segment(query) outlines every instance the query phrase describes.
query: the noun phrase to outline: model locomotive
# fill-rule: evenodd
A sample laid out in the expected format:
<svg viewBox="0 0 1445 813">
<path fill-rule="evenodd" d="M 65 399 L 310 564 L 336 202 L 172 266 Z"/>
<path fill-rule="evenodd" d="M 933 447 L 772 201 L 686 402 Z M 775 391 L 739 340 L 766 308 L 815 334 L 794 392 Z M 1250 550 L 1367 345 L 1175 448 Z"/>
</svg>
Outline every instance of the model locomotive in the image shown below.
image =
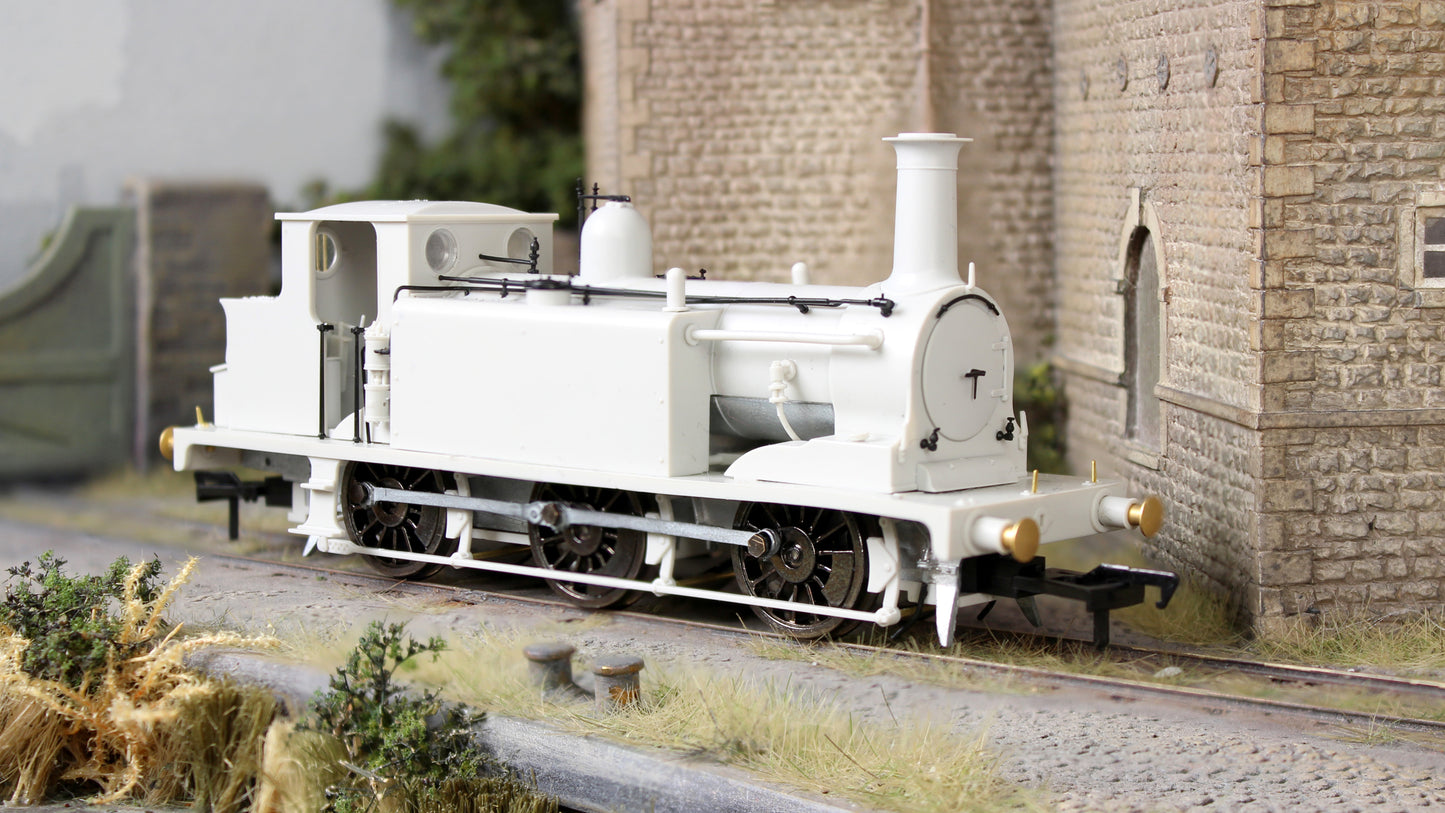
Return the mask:
<svg viewBox="0 0 1445 813">
<path fill-rule="evenodd" d="M 1146 584 L 1160 587 L 1162 608 L 1178 580 L 1171 574 L 1105 566 L 1085 574 L 1044 568 L 1038 544 L 1131 527 L 1151 536 L 1163 520 L 1159 500 L 1126 496 L 1118 483 L 1026 472 L 1027 418 L 1013 413 L 1013 348 L 1006 320 L 991 297 L 958 272 L 956 166 L 962 139 L 940 133 L 890 137 L 898 162 L 894 267 L 887 280 L 863 288 L 811 285 L 801 263 L 788 284 L 699 279 L 676 268 L 656 277 L 649 226 L 626 198 L 597 195 L 582 231 L 579 273 L 553 274 L 552 214 L 531 214 L 483 203 L 409 201 L 348 203 L 281 216 L 283 285 L 278 296 L 223 300 L 227 326 L 226 362 L 214 367 L 215 420 L 168 430 L 161 441 L 180 471 L 249 467 L 276 473 L 261 491 L 292 509 L 308 551 L 364 555 L 380 573 L 419 579 L 450 565 L 541 577 L 578 606 L 606 608 L 647 592 L 747 603 L 772 626 L 802 638 L 834 634 L 861 621 L 895 625 L 908 607 L 934 606 L 940 640 L 951 642 L 958 607 L 1047 593 L 1078 598 L 1095 614 L 1096 641 L 1107 641 L 1109 610 L 1141 602 Z M 689 575 L 730 565 L 734 589 L 689 585 Z"/>
</svg>

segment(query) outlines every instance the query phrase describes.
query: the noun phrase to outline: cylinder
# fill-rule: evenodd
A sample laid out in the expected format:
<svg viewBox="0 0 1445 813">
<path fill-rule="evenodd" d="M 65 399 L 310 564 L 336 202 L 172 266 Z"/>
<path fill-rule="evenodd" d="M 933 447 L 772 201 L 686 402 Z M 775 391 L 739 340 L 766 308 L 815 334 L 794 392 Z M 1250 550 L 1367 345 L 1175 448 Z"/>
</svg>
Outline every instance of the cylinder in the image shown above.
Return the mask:
<svg viewBox="0 0 1445 813">
<path fill-rule="evenodd" d="M 596 711 L 607 713 L 636 704 L 640 698 L 640 672 L 643 667 L 643 658 L 629 655 L 616 655 L 597 659 L 593 666 Z"/>
<path fill-rule="evenodd" d="M 957 220 L 957 157 L 961 145 L 971 140 L 959 138 L 953 134 L 925 133 L 905 133 L 884 140 L 893 146 L 897 154 L 897 179 L 893 270 L 883 289 L 890 294 L 914 293 L 959 284 Z"/>
</svg>

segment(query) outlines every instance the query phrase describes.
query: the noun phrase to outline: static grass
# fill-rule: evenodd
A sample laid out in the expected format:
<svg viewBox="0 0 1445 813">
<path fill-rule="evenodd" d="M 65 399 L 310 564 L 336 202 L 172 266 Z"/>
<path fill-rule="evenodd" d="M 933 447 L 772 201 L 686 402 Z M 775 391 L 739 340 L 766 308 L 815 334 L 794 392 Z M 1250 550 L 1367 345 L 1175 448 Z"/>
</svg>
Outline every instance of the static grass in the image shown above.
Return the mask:
<svg viewBox="0 0 1445 813">
<path fill-rule="evenodd" d="M 767 659 L 800 661 L 832 669 L 856 678 L 888 676 L 903 680 L 927 683 L 953 689 L 1012 694 L 1027 694 L 1039 691 L 1016 677 L 976 671 L 957 664 L 931 660 L 900 657 L 886 649 L 862 650 L 841 648 L 828 643 L 805 643 L 783 639 L 759 637 L 748 642 L 748 649 L 756 655 Z M 928 651 L 927 645 L 911 642 L 903 647 L 905 652 Z M 940 654 L 947 654 L 938 649 L 934 646 L 931 651 Z"/>
<path fill-rule="evenodd" d="M 1318 621 L 1309 620 L 1276 629 L 1250 643 L 1246 650 L 1261 659 L 1321 666 L 1382 668 L 1395 673 L 1438 676 L 1445 675 L 1445 611 L 1433 608 L 1419 612 L 1381 617 L 1364 611 L 1331 613 L 1318 617 Z"/>
<path fill-rule="evenodd" d="M 292 525 L 284 508 L 268 508 L 260 503 L 240 503 L 242 539 L 232 543 L 223 537 L 229 511 L 226 501 L 197 503 L 192 472 L 177 472 L 165 466 L 155 466 L 143 474 L 127 468 L 80 483 L 71 493 L 86 505 L 77 509 L 75 500 L 57 501 L 33 494 L 0 497 L 0 515 L 20 521 L 89 533 L 122 535 L 146 542 L 179 544 L 248 555 L 275 546 L 254 537 L 257 533 L 284 534 Z M 157 522 L 157 519 L 216 526 L 220 533 L 202 533 Z M 241 471 L 242 479 L 258 479 L 265 476 L 264 472 Z"/>
<path fill-rule="evenodd" d="M 579 734 L 600 735 L 637 746 L 670 749 L 744 768 L 770 780 L 820 794 L 835 794 L 886 809 L 913 811 L 999 810 L 1039 807 L 1038 799 L 999 777 L 997 756 L 988 749 L 983 735 L 964 739 L 949 731 L 947 723 L 902 719 L 887 725 L 865 723 L 833 703 L 795 687 L 762 685 L 746 679 L 650 666 L 644 674 L 643 701 L 631 709 L 603 716 L 593 714 L 590 704 L 560 704 L 544 697 L 528 680 L 519 640 L 489 634 L 453 647 L 436 662 L 419 662 L 411 678 L 445 688 L 447 696 L 475 708 L 515 717 L 541 720 Z"/>
<path fill-rule="evenodd" d="M 185 547 L 197 551 L 249 555 L 277 549 L 276 543 L 255 537 L 255 532 L 282 533 L 290 526 L 283 509 L 266 509 L 242 504 L 241 539 L 233 542 L 226 538 L 227 508 L 224 503 L 193 504 L 179 501 L 168 502 L 154 508 L 138 511 L 134 505 L 96 500 L 80 508 L 70 502 L 55 501 L 29 496 L 0 498 L 0 516 L 16 521 L 87 534 L 122 537 L 145 543 Z M 215 530 L 182 526 L 177 523 L 197 523 L 214 526 Z M 300 550 L 299 542 L 294 546 L 286 546 L 286 550 Z"/>
<path fill-rule="evenodd" d="M 102 475 L 88 481 L 79 489 L 80 495 L 92 499 L 107 501 L 130 500 L 146 498 L 175 498 L 194 497 L 194 479 L 192 473 L 175 471 L 169 463 L 154 465 L 143 473 L 129 467 Z"/>
<path fill-rule="evenodd" d="M 1279 682 L 1269 678 L 1185 664 L 1168 664 L 1152 657 L 1121 660 L 1107 656 L 1086 645 L 1058 649 L 1042 642 L 1012 636 L 992 640 L 981 638 L 964 641 L 947 650 L 926 644 L 913 644 L 904 651 L 927 654 L 950 655 L 1048 671 L 1199 689 L 1223 694 L 1329 708 L 1378 716 L 1445 721 L 1445 706 L 1433 700 L 1385 692 L 1320 686 L 1303 682 Z M 760 657 L 808 662 L 858 677 L 886 676 L 958 689 L 1024 694 L 1043 690 L 1024 677 L 983 675 L 955 662 L 897 657 L 885 650 L 861 651 L 823 643 L 805 644 L 774 639 L 758 639 L 749 646 Z M 1362 732 L 1342 726 L 1336 734 L 1341 739 L 1364 737 L 1369 741 L 1409 740 L 1428 747 L 1445 750 L 1445 740 L 1437 736 L 1402 735 L 1395 729 L 1381 727 Z"/>
<path fill-rule="evenodd" d="M 757 639 L 748 645 L 754 654 L 770 659 L 803 661 L 837 670 L 856 677 L 888 676 L 962 690 L 1026 694 L 1043 691 L 1026 677 L 979 671 L 947 658 L 952 657 L 1079 675 L 1173 683 L 1188 681 L 1194 676 L 1193 670 L 1184 670 L 1178 675 L 1155 678 L 1160 665 L 1116 660 L 1085 644 L 1059 649 L 1046 642 L 1019 636 L 990 637 L 979 635 L 963 638 L 947 649 L 917 638 L 892 651 L 885 649 L 863 650 L 836 646 L 828 643 L 802 643 L 777 639 Z M 907 657 L 915 654 L 944 658 Z"/>
</svg>

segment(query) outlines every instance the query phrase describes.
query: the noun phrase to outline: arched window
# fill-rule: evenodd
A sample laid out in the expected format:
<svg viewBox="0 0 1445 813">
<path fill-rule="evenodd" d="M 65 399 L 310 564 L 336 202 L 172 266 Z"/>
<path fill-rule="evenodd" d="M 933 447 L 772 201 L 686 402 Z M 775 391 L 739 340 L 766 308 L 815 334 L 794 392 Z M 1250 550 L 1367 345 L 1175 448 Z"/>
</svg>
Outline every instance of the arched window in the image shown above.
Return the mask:
<svg viewBox="0 0 1445 813">
<path fill-rule="evenodd" d="M 1154 390 L 1160 379 L 1161 356 L 1160 349 L 1161 309 L 1159 271 L 1153 235 L 1147 228 L 1140 226 L 1131 233 L 1126 258 L 1127 283 L 1125 297 L 1125 383 L 1128 389 L 1127 438 L 1154 450 L 1161 445 L 1160 406 Z"/>
</svg>

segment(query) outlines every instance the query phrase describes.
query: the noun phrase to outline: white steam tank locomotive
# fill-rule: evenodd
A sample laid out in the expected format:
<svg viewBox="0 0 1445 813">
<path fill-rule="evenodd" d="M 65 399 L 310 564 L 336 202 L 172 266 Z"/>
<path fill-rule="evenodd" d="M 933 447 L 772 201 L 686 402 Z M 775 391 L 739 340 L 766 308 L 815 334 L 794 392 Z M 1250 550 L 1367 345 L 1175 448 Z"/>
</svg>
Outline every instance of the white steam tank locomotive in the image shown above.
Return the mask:
<svg viewBox="0 0 1445 813">
<path fill-rule="evenodd" d="M 1038 544 L 1131 527 L 1151 536 L 1163 520 L 1158 499 L 1126 496 L 1118 484 L 1026 472 L 1027 416 L 1014 414 L 1009 326 L 992 298 L 958 273 L 956 163 L 962 139 L 940 133 L 890 137 L 898 162 L 894 267 L 887 280 L 862 288 L 810 285 L 800 263 L 791 284 L 703 280 L 673 269 L 657 277 L 647 223 L 625 198 L 608 198 L 584 223 L 579 274 L 552 274 L 552 214 L 530 214 L 490 204 L 422 201 L 353 203 L 282 215 L 283 285 L 279 296 L 226 300 L 227 359 L 214 368 L 215 422 L 167 430 L 161 442 L 179 470 L 196 470 L 202 496 L 242 496 L 290 505 L 308 552 L 361 553 L 382 573 L 420 579 L 447 565 L 538 576 L 578 605 L 605 608 L 647 592 L 745 603 L 776 628 L 804 638 L 835 633 L 860 621 L 894 625 L 908 608 L 934 606 L 941 642 L 951 642 L 958 607 L 1015 597 L 1030 611 L 1034 594 L 1075 597 L 1096 614 L 1096 641 L 1107 641 L 1109 610 L 1141 602 L 1146 584 L 1160 586 L 1162 607 L 1178 580 L 1171 574 L 1105 566 L 1085 574 L 1046 569 L 1035 555 Z M 263 485 L 210 473 L 240 465 L 276 473 Z M 730 564 L 736 585 L 689 586 L 695 575 Z"/>
</svg>

